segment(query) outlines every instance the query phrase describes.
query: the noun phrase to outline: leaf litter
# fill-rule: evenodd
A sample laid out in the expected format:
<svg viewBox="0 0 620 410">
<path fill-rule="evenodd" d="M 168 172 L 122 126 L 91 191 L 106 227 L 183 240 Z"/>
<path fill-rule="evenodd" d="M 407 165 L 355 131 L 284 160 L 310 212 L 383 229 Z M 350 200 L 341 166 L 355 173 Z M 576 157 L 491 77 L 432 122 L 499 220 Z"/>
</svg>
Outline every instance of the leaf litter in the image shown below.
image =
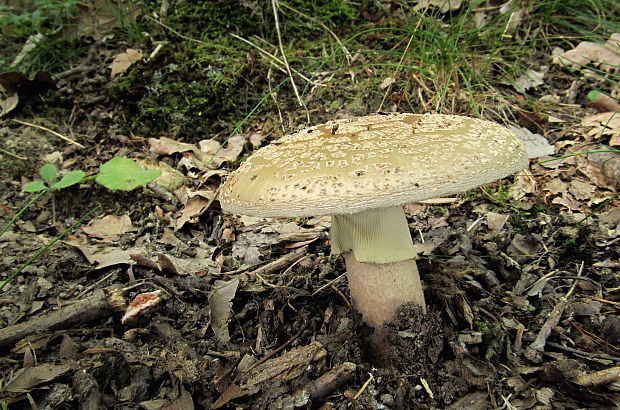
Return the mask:
<svg viewBox="0 0 620 410">
<path fill-rule="evenodd" d="M 507 197 L 501 184 L 492 184 L 472 199 L 407 206 L 407 213 L 432 308 L 427 317 L 406 305 L 390 328 L 393 348 L 387 355 L 392 367 L 375 366 L 364 342 L 369 333 L 350 306 L 340 261 L 329 258 L 328 219 L 278 220 L 221 215 L 215 195 L 220 181 L 243 156 L 264 143 L 264 134 L 239 135 L 222 144 L 218 138 L 183 144 L 165 136 L 147 141 L 166 178 L 138 194 L 130 193 L 106 203 L 106 211 L 46 260 L 35 263 L 0 300 L 0 340 L 11 360 L 2 366 L 7 375 L 2 398 L 17 402 L 30 392 L 43 407 L 57 400 L 69 407 L 77 403 L 131 405 L 146 408 L 244 406 L 283 408 L 320 405 L 365 408 L 490 408 L 537 408 L 617 405 L 620 322 L 617 315 L 620 221 L 616 198 L 620 168 L 617 154 L 600 152 L 615 143 L 611 116 L 597 117 L 585 108 L 540 101 L 536 130 L 524 121 L 516 131 L 533 144 L 531 169 L 512 178 Z M 41 212 L 0 240 L 0 268 L 6 270 L 55 230 Z M 579 49 L 584 62 L 602 67 L 609 62 L 598 46 Z M 19 183 L 0 193 L 1 209 L 14 209 Z M 137 298 L 130 326 L 121 324 L 129 300 Z M 539 163 L 555 153 L 579 155 Z M 536 78 L 536 87 L 549 78 L 550 72 Z M 37 329 L 37 333 L 12 333 L 24 328 Z M 440 9 L 457 3 L 434 2 Z M 564 64 L 572 64 L 577 57 L 569 56 Z"/>
</svg>

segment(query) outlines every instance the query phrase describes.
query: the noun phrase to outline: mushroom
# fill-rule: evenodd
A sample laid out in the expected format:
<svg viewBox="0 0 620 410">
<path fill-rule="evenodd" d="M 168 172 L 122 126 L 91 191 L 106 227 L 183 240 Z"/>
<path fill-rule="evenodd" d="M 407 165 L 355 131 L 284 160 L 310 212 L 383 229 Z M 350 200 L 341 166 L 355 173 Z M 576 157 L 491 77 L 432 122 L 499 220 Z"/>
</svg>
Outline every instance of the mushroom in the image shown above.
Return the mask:
<svg viewBox="0 0 620 410">
<path fill-rule="evenodd" d="M 281 138 L 254 153 L 221 186 L 220 201 L 223 210 L 232 213 L 266 217 L 299 217 L 332 215 L 331 235 L 332 253 L 344 255 L 351 298 L 366 323 L 380 331 L 383 324 L 392 320 L 401 305 L 412 302 L 426 310 L 423 290 L 415 260 L 416 254 L 403 208 L 404 204 L 461 192 L 495 181 L 524 168 L 528 160 L 522 141 L 505 127 L 488 121 L 461 116 L 432 114 L 376 114 L 349 120 L 339 120 L 308 128 Z"/>
</svg>

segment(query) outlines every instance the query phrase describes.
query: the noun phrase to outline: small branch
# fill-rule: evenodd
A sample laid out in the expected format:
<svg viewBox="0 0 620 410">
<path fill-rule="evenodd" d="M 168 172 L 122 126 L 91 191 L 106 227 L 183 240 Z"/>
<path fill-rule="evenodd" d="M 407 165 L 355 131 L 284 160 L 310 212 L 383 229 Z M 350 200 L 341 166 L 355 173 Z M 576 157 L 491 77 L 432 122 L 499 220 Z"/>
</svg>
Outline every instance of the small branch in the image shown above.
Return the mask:
<svg viewBox="0 0 620 410">
<path fill-rule="evenodd" d="M 300 106 L 306 110 L 307 119 L 309 123 L 310 121 L 309 114 L 307 109 L 300 96 L 293 78 L 292 72 L 287 59 L 283 46 L 279 24 L 277 9 L 277 0 L 271 0 L 273 10 L 276 32 L 278 40 L 279 47 L 285 67 L 288 73 L 292 86 L 294 92 Z"/>
<path fill-rule="evenodd" d="M 118 297 L 121 292 L 118 288 L 109 288 L 96 290 L 93 295 L 45 315 L 38 315 L 30 321 L 0 329 L 0 347 L 4 348 L 16 343 L 27 336 L 60 329 L 80 326 L 94 320 L 102 321 L 106 317 L 114 313 L 111 301 Z"/>
<path fill-rule="evenodd" d="M 408 51 L 410 46 L 413 39 L 413 35 L 411 35 L 409 40 L 403 53 L 400 60 L 393 73 L 391 77 L 395 79 L 402 66 L 402 63 Z M 384 103 L 388 95 L 388 94 L 392 87 L 391 83 L 386 89 L 386 90 L 379 106 L 377 109 L 377 112 L 381 111 Z"/>
<path fill-rule="evenodd" d="M 75 145 L 83 149 L 87 148 L 83 145 L 57 132 L 45 127 L 38 125 L 15 119 L 12 120 L 23 125 L 29 126 L 43 130 L 52 134 L 71 144 Z"/>
<path fill-rule="evenodd" d="M 28 158 L 21 156 L 18 155 L 5 150 L 0 148 L 0 152 L 4 153 L 6 155 L 19 160 L 24 160 L 24 161 L 28 160 Z"/>
<path fill-rule="evenodd" d="M 147 15 L 146 17 L 151 20 L 157 24 L 161 25 L 161 26 L 170 31 L 176 35 L 186 40 L 198 43 L 199 44 L 207 44 L 209 43 L 203 41 L 194 39 L 186 36 L 167 25 L 156 19 Z"/>
<path fill-rule="evenodd" d="M 525 357 L 533 362 L 538 363 L 542 362 L 542 354 L 544 351 L 547 340 L 551 333 L 554 327 L 558 324 L 561 317 L 570 297 L 574 290 L 578 281 L 575 281 L 565 296 L 561 297 L 560 300 L 552 310 L 539 332 L 539 333 L 533 342 L 526 348 Z M 584 264 L 582 261 L 577 276 L 580 277 L 584 268 Z"/>
</svg>

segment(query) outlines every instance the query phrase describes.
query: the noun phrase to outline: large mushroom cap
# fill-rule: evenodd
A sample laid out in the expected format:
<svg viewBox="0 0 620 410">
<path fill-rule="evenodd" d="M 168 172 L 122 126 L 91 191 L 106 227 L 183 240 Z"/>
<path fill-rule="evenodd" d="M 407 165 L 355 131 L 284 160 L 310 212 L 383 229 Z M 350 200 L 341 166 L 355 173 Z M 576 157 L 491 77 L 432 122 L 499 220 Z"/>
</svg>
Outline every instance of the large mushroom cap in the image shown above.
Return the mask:
<svg viewBox="0 0 620 410">
<path fill-rule="evenodd" d="M 460 116 L 432 114 L 423 115 L 409 114 L 376 114 L 349 120 L 340 120 L 308 128 L 284 137 L 257 151 L 234 172 L 229 177 L 222 187 L 220 197 L 222 208 L 227 212 L 266 217 L 284 217 L 350 214 L 377 208 L 383 208 L 461 192 L 502 178 L 524 168 L 527 163 L 527 156 L 521 140 L 505 127 L 488 121 Z"/>
</svg>

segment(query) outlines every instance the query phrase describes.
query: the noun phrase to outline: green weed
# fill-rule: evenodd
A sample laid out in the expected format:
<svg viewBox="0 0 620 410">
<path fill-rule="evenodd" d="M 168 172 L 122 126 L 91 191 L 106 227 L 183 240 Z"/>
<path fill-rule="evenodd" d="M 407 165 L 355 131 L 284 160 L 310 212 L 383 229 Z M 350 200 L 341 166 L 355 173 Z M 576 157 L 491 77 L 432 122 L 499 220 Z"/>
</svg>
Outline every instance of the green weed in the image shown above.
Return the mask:
<svg viewBox="0 0 620 410">
<path fill-rule="evenodd" d="M 9 221 L 0 231 L 0 237 L 13 226 L 20 217 L 25 212 L 45 194 L 70 187 L 87 180 L 94 179 L 100 184 L 111 190 L 129 191 L 158 177 L 162 172 L 155 170 L 145 170 L 133 160 L 126 158 L 115 157 L 109 161 L 101 165 L 99 173 L 88 177 L 83 171 L 79 170 L 70 171 L 58 180 L 58 169 L 52 164 L 44 164 L 39 171 L 42 180 L 28 183 L 23 190 L 27 192 L 36 193 Z M 52 246 L 80 225 L 100 208 L 97 206 L 83 215 L 73 224 L 60 234 L 51 240 L 43 247 L 36 252 L 4 281 L 0 285 L 1 290 Z"/>
</svg>

